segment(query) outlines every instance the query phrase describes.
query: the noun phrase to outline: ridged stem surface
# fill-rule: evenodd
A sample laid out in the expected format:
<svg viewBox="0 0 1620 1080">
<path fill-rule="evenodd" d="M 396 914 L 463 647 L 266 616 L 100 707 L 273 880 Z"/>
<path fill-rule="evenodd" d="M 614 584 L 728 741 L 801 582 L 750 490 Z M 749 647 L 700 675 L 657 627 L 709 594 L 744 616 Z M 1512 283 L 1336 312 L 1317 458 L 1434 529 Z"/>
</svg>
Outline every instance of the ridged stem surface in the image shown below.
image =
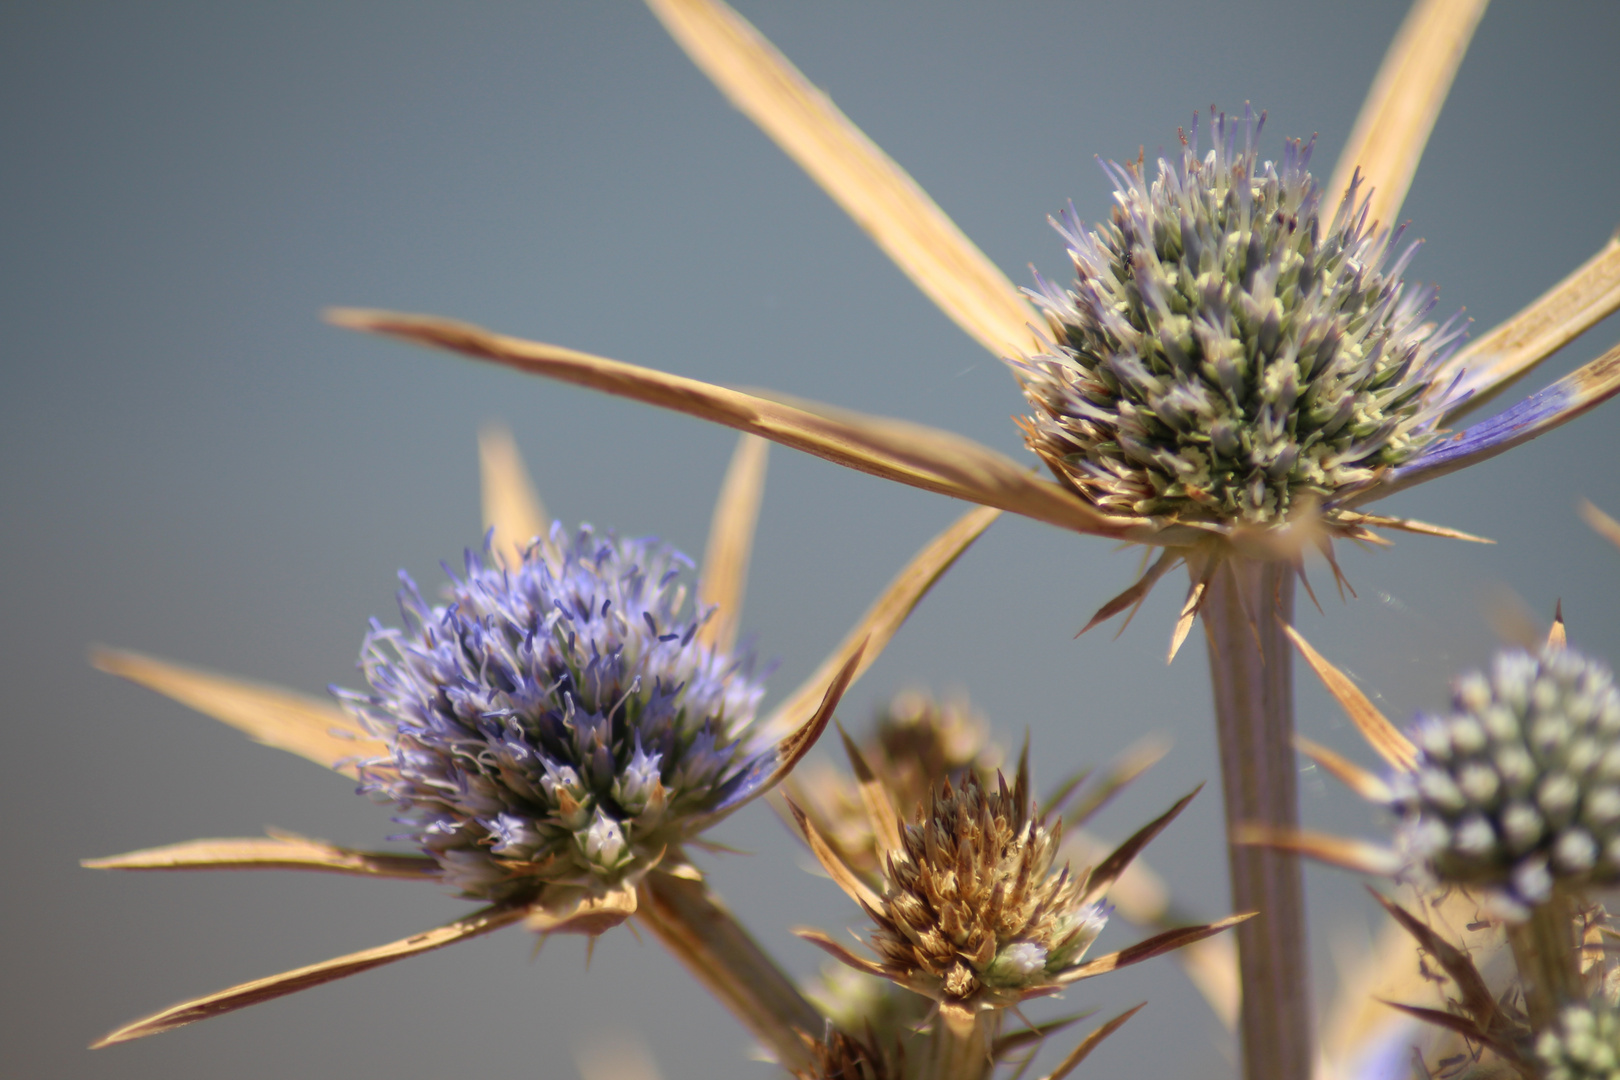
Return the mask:
<svg viewBox="0 0 1620 1080">
<path fill-rule="evenodd" d="M 1564 1005 L 1586 999 L 1579 964 L 1580 955 L 1577 939 L 1573 905 L 1563 891 L 1555 890 L 1550 900 L 1534 907 L 1528 920 L 1508 926 L 1508 938 L 1523 985 L 1526 1008 L 1532 1028 L 1538 1032 L 1555 1028 L 1560 1010 Z"/>
<path fill-rule="evenodd" d="M 931 1080 L 988 1080 L 994 1068 L 991 1052 L 1001 1027 L 1002 1009 L 978 1011 L 969 1018 L 957 1018 L 955 1022 L 943 1014 L 936 1018 L 927 1051 L 928 1056 L 920 1075 Z"/>
<path fill-rule="evenodd" d="M 638 920 L 772 1052 L 779 1063 L 791 1070 L 812 1068 L 814 1060 L 802 1035 L 820 1041 L 826 1021 L 703 882 L 654 871 L 646 876 L 639 891 Z"/>
<path fill-rule="evenodd" d="M 1294 571 L 1288 562 L 1252 560 L 1233 556 L 1214 573 L 1201 608 L 1210 658 L 1227 828 L 1251 822 L 1288 828 L 1298 828 L 1297 769 L 1293 739 L 1292 651 L 1282 627 L 1293 618 Z M 1242 1000 L 1240 1026 L 1245 1080 L 1308 1080 L 1313 1059 L 1312 1026 L 1304 919 L 1303 875 L 1298 857 L 1288 852 L 1228 843 L 1233 912 L 1258 911 L 1259 915 L 1236 928 Z"/>
</svg>

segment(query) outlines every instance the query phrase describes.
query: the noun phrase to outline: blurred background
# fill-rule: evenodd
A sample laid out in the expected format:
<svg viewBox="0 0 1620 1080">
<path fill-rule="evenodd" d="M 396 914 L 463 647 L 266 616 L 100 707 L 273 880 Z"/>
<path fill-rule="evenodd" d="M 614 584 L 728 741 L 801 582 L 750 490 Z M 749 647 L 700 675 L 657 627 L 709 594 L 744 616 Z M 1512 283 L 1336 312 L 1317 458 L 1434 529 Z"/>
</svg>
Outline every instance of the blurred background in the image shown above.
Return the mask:
<svg viewBox="0 0 1620 1080">
<path fill-rule="evenodd" d="M 359 682 L 354 665 L 368 616 L 392 620 L 398 568 L 429 585 L 480 536 L 475 431 L 491 419 L 509 423 L 553 515 L 667 539 L 696 555 L 734 436 L 699 422 L 322 325 L 329 303 L 428 311 L 725 384 L 756 386 L 953 429 L 1018 456 L 1020 399 L 1007 372 L 937 312 L 794 166 L 715 92 L 638 4 L 210 3 L 0 4 L 3 391 L 0 395 L 0 678 L 4 683 L 6 864 L 0 923 L 0 1071 L 24 1077 L 577 1076 L 577 1059 L 640 1039 L 669 1077 L 763 1078 L 744 1031 L 653 944 L 626 931 L 544 947 L 516 929 L 147 1041 L 90 1053 L 89 1040 L 172 1001 L 404 936 L 456 917 L 467 905 L 430 887 L 291 873 L 117 875 L 79 870 L 77 859 L 197 837 L 255 835 L 270 825 L 365 848 L 395 829 L 350 783 L 87 666 L 92 642 L 126 647 L 313 693 Z M 1269 108 L 1266 148 L 1318 131 L 1317 172 L 1328 173 L 1406 4 L 1304 5 L 1286 1 L 950 4 L 743 3 L 740 8 L 912 174 L 1015 281 L 1068 268 L 1045 218 L 1070 198 L 1088 221 L 1107 213 L 1110 190 L 1092 160 L 1168 148 L 1196 108 Z M 1217 781 L 1204 657 L 1196 639 L 1170 667 L 1162 660 L 1182 584 L 1167 581 L 1118 641 L 1111 626 L 1073 641 L 1089 613 L 1131 581 L 1139 553 L 1004 518 L 936 589 L 840 711 L 858 729 L 887 696 L 911 685 L 967 691 L 1011 744 L 1031 731 L 1040 781 L 1111 757 L 1149 731 L 1172 736 L 1175 750 L 1101 819 L 1100 832 L 1119 839 L 1200 781 Z M 1494 537 L 1491 548 L 1400 535 L 1389 551 L 1339 550 L 1357 596 L 1339 602 L 1323 565 L 1311 567 L 1325 617 L 1302 599 L 1301 628 L 1400 719 L 1444 704 L 1451 673 L 1486 662 L 1506 624 L 1543 625 L 1561 597 L 1575 645 L 1620 660 L 1620 554 L 1576 519 L 1582 496 L 1620 515 L 1620 406 L 1612 406 L 1490 463 L 1388 500 L 1387 510 Z M 1413 270 L 1486 330 L 1592 254 L 1620 221 L 1615 4 L 1502 2 L 1485 15 L 1403 212 L 1427 243 Z M 962 507 L 776 449 L 744 618 L 783 693 L 808 673 L 903 562 Z M 789 926 L 860 927 L 859 916 L 761 802 L 727 824 L 718 838 L 753 854 L 705 858 L 723 895 L 795 973 L 812 974 L 821 954 L 788 935 Z M 1088 1075 L 1223 1075 L 1232 1045 L 1174 963 L 1163 959 L 1079 987 L 1033 1013 L 1152 1004 L 1091 1060 Z M 1192 913 L 1226 912 L 1219 798 L 1213 787 L 1147 854 Z M 1375 917 L 1353 874 L 1309 871 L 1319 1005 L 1329 1000 L 1339 948 L 1365 941 Z M 1385 823 L 1311 771 L 1302 782 L 1307 824 L 1378 837 Z M 1300 730 L 1369 764 L 1375 760 L 1309 674 L 1298 675 Z M 1612 318 L 1528 381 L 1532 390 L 1615 342 Z M 1134 940 L 1116 924 L 1099 948 Z"/>
</svg>

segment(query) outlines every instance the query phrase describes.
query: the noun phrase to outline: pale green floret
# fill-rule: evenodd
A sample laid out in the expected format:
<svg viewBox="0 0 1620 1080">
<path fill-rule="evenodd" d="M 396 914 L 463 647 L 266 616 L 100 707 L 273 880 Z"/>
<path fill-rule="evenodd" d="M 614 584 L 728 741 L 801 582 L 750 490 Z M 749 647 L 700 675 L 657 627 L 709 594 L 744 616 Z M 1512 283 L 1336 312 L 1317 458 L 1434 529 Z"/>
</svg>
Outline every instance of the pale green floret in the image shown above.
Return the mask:
<svg viewBox="0 0 1620 1080">
<path fill-rule="evenodd" d="M 1435 290 L 1406 288 L 1400 277 L 1416 245 L 1396 254 L 1401 232 L 1378 232 L 1353 188 L 1329 223 L 1320 217 L 1320 192 L 1306 168 L 1311 147 L 1290 141 L 1281 162 L 1261 161 L 1252 144 L 1258 124 L 1229 124 L 1223 115 L 1215 122 L 1215 148 L 1198 157 L 1196 123 L 1177 166 L 1162 158 L 1150 183 L 1139 162 L 1104 167 L 1116 185 L 1112 219 L 1087 232 L 1071 212 L 1055 224 L 1067 242 L 1078 277 L 1067 291 L 1040 280 L 1030 295 L 1043 309 L 1054 344 L 1047 354 L 1011 361 L 1035 410 L 1024 422 L 1027 443 L 1059 477 L 1107 512 L 1219 524 L 1268 523 L 1284 519 L 1304 501 L 1324 505 L 1376 481 L 1381 470 L 1411 460 L 1436 437 L 1440 411 L 1428 392 L 1431 373 L 1461 335 L 1461 326 L 1426 324 Z"/>
<path fill-rule="evenodd" d="M 1566 1007 L 1560 1015 L 1556 1029 L 1542 1032 L 1535 1043 L 1535 1054 L 1542 1068 L 1540 1075 L 1547 1080 L 1620 1080 L 1620 1019 L 1609 1005 L 1600 1002 L 1591 1006 L 1579 1004 Z"/>
</svg>

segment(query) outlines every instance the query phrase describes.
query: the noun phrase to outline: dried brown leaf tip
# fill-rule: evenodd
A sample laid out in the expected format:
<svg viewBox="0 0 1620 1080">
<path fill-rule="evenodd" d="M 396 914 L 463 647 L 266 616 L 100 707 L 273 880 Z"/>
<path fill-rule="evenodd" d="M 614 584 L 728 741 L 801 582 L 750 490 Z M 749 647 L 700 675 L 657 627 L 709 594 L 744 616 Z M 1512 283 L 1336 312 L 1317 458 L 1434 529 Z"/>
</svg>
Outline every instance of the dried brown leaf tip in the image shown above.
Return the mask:
<svg viewBox="0 0 1620 1080">
<path fill-rule="evenodd" d="M 969 775 L 991 776 L 1004 757 L 1000 748 L 990 741 L 988 721 L 963 697 L 940 699 L 918 689 L 897 694 L 876 714 L 870 734 L 855 751 L 898 815 L 917 815 L 943 780 L 961 785 Z M 851 870 L 872 883 L 880 879 L 882 850 L 859 785 L 826 763 L 815 767 L 801 766 L 782 786 L 792 800 L 799 806 L 822 839 Z"/>
<path fill-rule="evenodd" d="M 869 941 L 877 959 L 863 959 L 815 931 L 802 934 L 853 968 L 888 979 L 937 1002 L 957 1014 L 1010 1007 L 1028 998 L 1054 993 L 1075 980 L 1156 954 L 1165 948 L 1141 950 L 1086 963 L 1085 954 L 1105 924 L 1111 908 L 1099 898 L 1107 873 L 1092 887 L 1093 872 L 1076 873 L 1057 863 L 1062 823 L 1037 810 L 1031 797 L 1026 753 L 1021 759 L 1011 783 L 999 771 L 989 778 L 970 770 L 959 781 L 941 780 L 910 823 L 898 825 L 898 844 L 879 853 L 879 873 L 869 888 L 818 831 L 803 810 L 790 803 L 802 832 L 831 876 L 863 907 L 875 925 Z M 875 772 L 852 745 L 857 777 Z M 1193 928 L 1178 945 L 1203 937 L 1207 928 Z M 872 835 L 879 838 L 888 830 L 874 821 Z M 1172 814 L 1150 826 L 1150 833 L 1162 828 Z"/>
<path fill-rule="evenodd" d="M 812 1062 L 808 1067 L 795 1069 L 793 1075 L 799 1080 L 899 1080 L 904 1074 L 904 1054 L 899 1044 L 880 1039 L 869 1032 L 865 1039 L 855 1037 L 830 1026 L 820 1042 L 806 1038 Z"/>
</svg>

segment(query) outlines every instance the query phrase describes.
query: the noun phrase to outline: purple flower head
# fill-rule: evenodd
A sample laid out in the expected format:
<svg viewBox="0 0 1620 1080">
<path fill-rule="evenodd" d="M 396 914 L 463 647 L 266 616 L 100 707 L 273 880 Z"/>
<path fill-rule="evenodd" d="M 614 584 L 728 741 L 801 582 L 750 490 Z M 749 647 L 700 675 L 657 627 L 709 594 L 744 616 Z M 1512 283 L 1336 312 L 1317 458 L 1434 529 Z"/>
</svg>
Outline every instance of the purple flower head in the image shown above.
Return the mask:
<svg viewBox="0 0 1620 1080">
<path fill-rule="evenodd" d="M 1034 412 L 1023 421 L 1027 443 L 1057 475 L 1105 511 L 1190 522 L 1264 524 L 1283 521 L 1301 504 L 1316 503 L 1331 511 L 1336 499 L 1370 484 L 1382 470 L 1409 461 L 1433 441 L 1442 412 L 1436 396 L 1424 396 L 1436 369 L 1462 337 L 1464 326 L 1455 318 L 1439 328 L 1425 321 L 1438 296 L 1434 288 L 1408 288 L 1400 279 L 1419 244 L 1400 247 L 1403 230 L 1377 231 L 1353 185 L 1329 223 L 1320 218 L 1320 192 L 1307 167 L 1313 144 L 1288 141 L 1281 161 L 1262 161 L 1254 144 L 1264 120 L 1246 109 L 1241 124 L 1215 115 L 1213 148 L 1199 157 L 1197 115 L 1177 165 L 1161 157 L 1156 180 L 1148 181 L 1141 162 L 1104 165 L 1117 201 L 1109 221 L 1087 232 L 1071 207 L 1054 225 L 1065 240 L 1078 277 L 1066 291 L 1038 277 L 1030 296 L 1045 313 L 1054 344 L 1048 353 L 1011 362 Z"/>
<path fill-rule="evenodd" d="M 1498 654 L 1488 673 L 1471 673 L 1455 681 L 1452 713 L 1421 717 L 1409 733 L 1420 754 L 1415 768 L 1392 779 L 1393 805 L 1403 817 L 1397 842 L 1407 857 L 1440 881 L 1486 886 L 1505 915 L 1523 918 L 1529 908 L 1548 899 L 1556 882 L 1612 884 L 1620 881 L 1620 692 L 1608 667 L 1567 648 L 1547 648 L 1538 657 L 1516 649 Z"/>
<path fill-rule="evenodd" d="M 411 839 L 438 860 L 446 879 L 474 897 L 518 901 L 550 884 L 603 888 L 638 874 L 759 787 L 775 763 L 775 747 L 749 730 L 763 691 L 749 655 L 729 656 L 696 641 L 697 630 L 714 611 L 692 611 L 683 577 L 691 562 L 656 539 L 622 540 L 585 526 L 569 541 L 556 526 L 549 544 L 536 542 L 517 567 L 504 568 L 469 550 L 463 575 L 452 575 L 445 604 L 430 604 L 405 575 L 399 596 L 404 629 L 373 627 L 364 644 L 360 666 L 373 692 L 346 695 L 367 728 L 388 742 L 391 754 L 364 764 L 362 789 L 399 805 Z"/>
</svg>

